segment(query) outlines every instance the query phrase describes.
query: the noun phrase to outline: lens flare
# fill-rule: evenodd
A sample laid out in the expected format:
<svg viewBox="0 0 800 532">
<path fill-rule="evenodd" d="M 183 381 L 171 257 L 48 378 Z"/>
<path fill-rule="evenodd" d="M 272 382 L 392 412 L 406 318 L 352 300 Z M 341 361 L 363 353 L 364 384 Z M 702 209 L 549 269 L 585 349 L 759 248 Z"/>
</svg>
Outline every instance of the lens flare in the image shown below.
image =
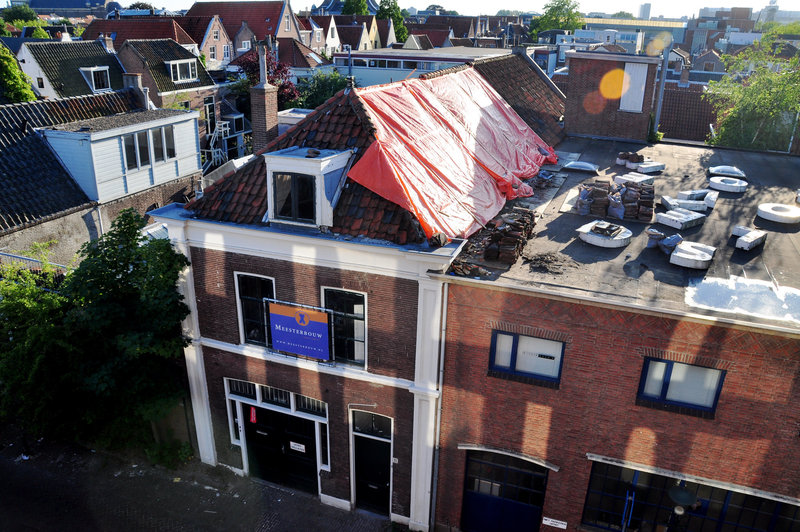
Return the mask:
<svg viewBox="0 0 800 532">
<path fill-rule="evenodd" d="M 661 54 L 672 42 L 672 33 L 664 31 L 655 36 L 652 40 L 647 43 L 646 48 L 646 54 L 650 56 L 656 56 Z"/>
<path fill-rule="evenodd" d="M 617 68 L 606 73 L 602 78 L 599 85 L 599 93 L 606 99 L 619 99 L 624 92 L 627 91 L 629 84 L 629 80 L 624 71 L 624 70 Z"/>
<path fill-rule="evenodd" d="M 583 102 L 583 107 L 586 112 L 590 114 L 598 114 L 602 113 L 607 101 L 599 91 L 593 91 L 585 96 Z"/>
</svg>

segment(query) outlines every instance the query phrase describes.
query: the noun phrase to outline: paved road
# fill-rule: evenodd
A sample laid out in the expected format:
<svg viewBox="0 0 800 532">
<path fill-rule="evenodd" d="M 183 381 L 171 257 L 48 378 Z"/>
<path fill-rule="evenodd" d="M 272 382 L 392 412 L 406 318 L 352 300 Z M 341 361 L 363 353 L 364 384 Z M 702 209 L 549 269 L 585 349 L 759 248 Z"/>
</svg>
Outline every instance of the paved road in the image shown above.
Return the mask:
<svg viewBox="0 0 800 532">
<path fill-rule="evenodd" d="M 239 477 L 224 468 L 212 468 L 194 461 L 174 471 L 114 455 L 92 451 L 78 447 L 41 441 L 33 445 L 28 455 L 22 455 L 20 443 L 0 438 L 0 530 L 7 532 L 54 531 L 256 531 L 342 531 L 367 532 L 391 530 L 388 520 L 371 514 L 342 511 L 322 504 L 313 496 Z"/>
</svg>

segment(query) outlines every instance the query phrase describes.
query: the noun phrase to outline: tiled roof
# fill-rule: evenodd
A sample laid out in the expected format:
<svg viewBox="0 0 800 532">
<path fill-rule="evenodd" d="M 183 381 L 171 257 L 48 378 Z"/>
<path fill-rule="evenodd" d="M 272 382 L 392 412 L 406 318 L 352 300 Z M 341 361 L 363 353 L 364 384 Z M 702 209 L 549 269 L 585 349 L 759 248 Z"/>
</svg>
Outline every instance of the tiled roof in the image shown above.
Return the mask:
<svg viewBox="0 0 800 532">
<path fill-rule="evenodd" d="M 313 68 L 320 65 L 331 64 L 331 63 L 315 53 L 314 51 L 295 39 L 289 38 L 278 38 L 279 62 L 298 68 Z"/>
<path fill-rule="evenodd" d="M 201 62 L 190 52 L 171 39 L 136 40 L 128 39 L 122 47 L 131 47 L 145 62 L 156 83 L 159 92 L 163 93 L 211 86 L 215 84 Z M 165 62 L 187 59 L 196 60 L 198 80 L 181 83 L 172 82 L 171 74 Z"/>
<path fill-rule="evenodd" d="M 39 222 L 57 214 L 87 205 L 89 200 L 56 158 L 43 139 L 33 132 L 33 128 L 46 127 L 74 121 L 129 112 L 137 109 L 132 92 L 125 90 L 94 95 L 7 105 L 0 106 L 0 192 L 0 233 L 12 231 L 28 224 Z"/>
<path fill-rule="evenodd" d="M 82 35 L 83 40 L 96 40 L 101 33 L 105 36 L 112 37 L 115 49 L 119 49 L 125 41 L 132 39 L 171 39 L 180 44 L 198 44 L 173 18 L 156 18 L 149 17 L 145 18 L 105 20 L 107 19 L 96 19 L 91 22 Z"/>
<path fill-rule="evenodd" d="M 420 36 L 422 35 L 426 36 L 430 43 L 434 47 L 440 47 L 444 46 L 447 41 L 450 34 L 449 30 L 415 30 L 409 34 Z"/>
<path fill-rule="evenodd" d="M 361 26 L 337 26 L 337 30 L 338 36 L 342 45 L 350 45 L 353 50 L 358 50 L 363 36 L 367 31 Z"/>
<path fill-rule="evenodd" d="M 91 80 L 84 76 L 79 68 L 86 67 L 107 66 L 111 88 L 117 91 L 123 87 L 122 75 L 124 71 L 115 54 L 109 54 L 101 43 L 97 41 L 74 41 L 70 42 L 50 41 L 51 42 L 29 43 L 25 44 L 49 81 L 52 85 L 59 97 L 67 97 L 92 94 Z"/>
<path fill-rule="evenodd" d="M 239 2 L 217 1 L 210 2 L 195 2 L 185 15 L 190 16 L 209 16 L 218 15 L 229 37 L 233 39 L 242 26 L 242 22 L 246 21 L 248 26 L 256 35 L 257 40 L 264 40 L 267 35 L 275 35 L 279 28 L 284 7 L 284 1 L 243 1 Z"/>
<path fill-rule="evenodd" d="M 434 46 L 431 42 L 427 35 L 423 34 L 410 34 L 404 47 L 405 48 L 407 46 L 412 49 L 425 50 L 429 50 L 434 48 Z"/>
<path fill-rule="evenodd" d="M 380 41 L 383 47 L 387 47 L 387 43 L 389 39 L 390 23 L 391 19 L 376 19 L 377 28 Z"/>
<path fill-rule="evenodd" d="M 311 31 L 312 27 L 310 19 L 306 17 L 297 17 L 298 22 L 302 29 L 307 31 Z"/>
<path fill-rule="evenodd" d="M 429 24 L 444 25 L 453 29 L 454 37 L 469 38 L 474 37 L 474 26 L 472 17 L 460 16 L 430 15 L 426 20 L 426 25 Z"/>
<path fill-rule="evenodd" d="M 325 33 L 326 38 L 331 24 L 336 25 L 332 15 L 326 15 L 324 16 L 312 16 L 313 21 L 321 27 Z"/>
<path fill-rule="evenodd" d="M 506 101 L 528 125 L 536 133 L 549 144 L 555 146 L 566 136 L 559 119 L 564 115 L 566 98 L 559 92 L 553 89 L 549 80 L 539 67 L 519 55 L 512 54 L 503 56 L 475 61 L 473 66 Z"/>
<path fill-rule="evenodd" d="M 364 153 L 373 140 L 374 127 L 355 91 L 341 91 L 299 123 L 274 141 L 257 155 L 294 146 L 341 150 L 355 149 L 357 157 Z M 364 235 L 401 244 L 420 242 L 425 238 L 412 215 L 397 205 L 384 199 L 358 184 L 348 179 L 334 211 L 333 232 L 355 236 Z M 265 165 L 263 157 L 258 156 L 237 172 L 224 177 L 204 190 L 204 195 L 185 206 L 199 218 L 244 224 L 259 224 L 267 210 L 267 199 Z"/>
<path fill-rule="evenodd" d="M 450 39 L 452 46 L 456 46 L 473 47 L 473 43 L 471 39 L 467 38 L 455 38 L 455 37 Z"/>
<path fill-rule="evenodd" d="M 334 19 L 338 27 L 347 26 L 360 26 L 364 23 L 369 30 L 375 17 L 372 15 L 335 15 Z"/>
<path fill-rule="evenodd" d="M 19 51 L 21 47 L 24 43 L 33 42 L 50 42 L 50 39 L 29 38 L 15 37 L 0 37 L 0 41 L 16 56 Z"/>
<path fill-rule="evenodd" d="M 177 16 L 179 17 L 171 17 L 198 45 L 202 43 L 214 18 L 213 16 Z"/>
</svg>

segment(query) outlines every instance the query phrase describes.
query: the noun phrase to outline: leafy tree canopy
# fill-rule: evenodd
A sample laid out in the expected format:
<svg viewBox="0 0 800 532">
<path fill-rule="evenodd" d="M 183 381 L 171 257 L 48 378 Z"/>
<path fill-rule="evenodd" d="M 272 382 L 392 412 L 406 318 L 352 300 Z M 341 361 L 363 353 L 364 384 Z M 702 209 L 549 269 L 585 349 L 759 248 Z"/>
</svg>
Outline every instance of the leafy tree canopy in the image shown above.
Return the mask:
<svg viewBox="0 0 800 532">
<path fill-rule="evenodd" d="M 34 30 L 31 35 L 32 38 L 43 39 L 51 39 L 51 36 L 45 31 L 40 27 L 36 26 Z"/>
<path fill-rule="evenodd" d="M 496 16 L 518 16 L 523 14 L 523 11 L 517 10 L 512 10 L 502 9 L 497 12 Z"/>
<path fill-rule="evenodd" d="M 119 214 L 108 232 L 99 239 L 82 246 L 80 266 L 65 277 L 45 261 L 41 269 L 34 271 L 19 265 L 0 267 L 0 402 L 2 418 L 13 419 L 34 435 L 46 434 L 109 442 L 122 443 L 149 427 L 148 422 L 158 418 L 183 392 L 183 370 L 179 362 L 182 347 L 187 344 L 181 330 L 181 321 L 189 312 L 176 288 L 178 277 L 189 262 L 164 239 L 147 240 L 141 234 L 145 219 L 130 209 Z"/>
<path fill-rule="evenodd" d="M 12 103 L 36 100 L 36 96 L 31 87 L 29 78 L 22 72 L 16 59 L 9 49 L 0 44 L 0 96 Z"/>
<path fill-rule="evenodd" d="M 548 30 L 555 29 L 574 30 L 581 27 L 582 23 L 582 17 L 579 11 L 579 3 L 575 0 L 552 0 L 544 6 L 544 12 L 542 16 L 533 19 L 530 26 L 530 35 L 533 41 L 537 41 L 538 32 Z"/>
<path fill-rule="evenodd" d="M 3 10 L 1 14 L 3 19 L 14 21 L 18 20 L 25 21 L 31 21 L 38 20 L 38 17 L 35 11 L 27 5 L 16 5 Z"/>
<path fill-rule="evenodd" d="M 376 17 L 379 19 L 392 19 L 395 32 L 395 36 L 398 42 L 405 42 L 408 36 L 408 31 L 404 23 L 404 18 L 398 5 L 396 0 L 381 0 L 379 6 Z"/>
<path fill-rule="evenodd" d="M 272 53 L 267 53 L 266 59 L 269 83 L 278 87 L 278 103 L 281 110 L 286 108 L 299 97 L 295 84 L 291 80 L 291 73 L 289 68 L 286 64 L 277 61 Z M 251 87 L 259 83 L 260 74 L 257 49 L 253 48 L 235 60 L 247 78 L 234 89 L 247 98 Z M 249 108 L 248 104 L 245 108 Z"/>
<path fill-rule="evenodd" d="M 612 18 L 621 19 L 633 19 L 635 18 L 633 14 L 625 11 L 619 11 L 611 15 Z"/>
<path fill-rule="evenodd" d="M 337 71 L 333 71 L 329 73 L 316 72 L 311 78 L 304 78 L 299 80 L 298 89 L 300 96 L 297 101 L 298 106 L 303 108 L 312 109 L 316 108 L 338 92 L 347 86 L 347 78 Z"/>
<path fill-rule="evenodd" d="M 6 29 L 6 23 L 4 19 L 0 18 L 0 36 L 11 36 L 10 32 Z"/>
<path fill-rule="evenodd" d="M 369 11 L 368 7 L 367 0 L 345 0 L 342 8 L 341 15 L 368 15 Z"/>
<path fill-rule="evenodd" d="M 137 10 L 148 10 L 155 9 L 153 5 L 147 2 L 138 1 L 129 5 L 126 9 Z"/>
<path fill-rule="evenodd" d="M 438 11 L 440 15 L 455 16 L 459 16 L 459 13 L 455 10 L 445 10 L 443 6 L 435 4 L 428 6 L 426 10 L 429 11 Z"/>
<path fill-rule="evenodd" d="M 726 65 L 728 75 L 716 82 L 712 81 L 704 97 L 713 105 L 717 115 L 716 136 L 710 139 L 709 144 L 763 150 L 788 151 L 793 132 L 798 128 L 797 117 L 800 112 L 800 58 L 796 55 L 789 58 L 781 57 L 782 45 L 774 40 L 774 32 L 766 34 L 763 41 L 746 48 L 734 55 L 723 55 L 722 59 Z"/>
</svg>

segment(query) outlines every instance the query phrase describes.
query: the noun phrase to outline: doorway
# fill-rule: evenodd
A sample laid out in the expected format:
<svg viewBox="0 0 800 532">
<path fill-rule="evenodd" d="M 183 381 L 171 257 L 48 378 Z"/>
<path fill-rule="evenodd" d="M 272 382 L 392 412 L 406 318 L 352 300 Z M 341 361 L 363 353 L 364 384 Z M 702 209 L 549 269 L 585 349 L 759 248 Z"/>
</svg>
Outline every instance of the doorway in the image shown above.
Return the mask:
<svg viewBox="0 0 800 532">
<path fill-rule="evenodd" d="M 390 515 L 391 485 L 392 422 L 391 418 L 368 412 L 353 411 L 353 440 L 355 487 L 355 506 L 360 508 L 383 515 Z"/>
</svg>

